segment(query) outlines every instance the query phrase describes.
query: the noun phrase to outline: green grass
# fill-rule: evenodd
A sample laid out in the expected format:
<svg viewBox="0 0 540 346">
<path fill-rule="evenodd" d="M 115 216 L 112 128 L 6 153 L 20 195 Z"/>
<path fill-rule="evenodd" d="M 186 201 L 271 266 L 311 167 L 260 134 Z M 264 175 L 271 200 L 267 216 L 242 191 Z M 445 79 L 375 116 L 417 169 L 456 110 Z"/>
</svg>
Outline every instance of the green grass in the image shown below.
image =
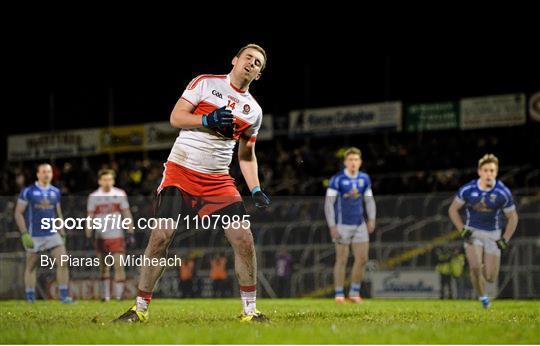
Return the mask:
<svg viewBox="0 0 540 346">
<path fill-rule="evenodd" d="M 90 344 L 99 343 L 113 344 L 120 343 L 142 344 L 195 343 L 201 344 L 212 343 L 244 344 L 259 343 L 336 343 L 416 343 L 487 344 L 540 343 L 540 304 L 536 301 L 521 301 L 505 300 L 495 301 L 489 311 L 483 310 L 477 301 L 396 300 L 368 300 L 362 305 L 335 305 L 331 299 L 260 299 L 257 307 L 271 318 L 271 324 L 242 324 L 236 318 L 240 309 L 240 302 L 236 299 L 205 299 L 195 300 L 155 299 L 151 305 L 149 324 L 124 325 L 112 324 L 111 320 L 129 308 L 131 301 L 105 303 L 90 301 L 80 301 L 73 305 L 67 306 L 54 301 L 39 301 L 32 306 L 21 301 L 0 301 L 0 343 L 59 343 L 63 344 L 80 343 Z"/>
</svg>

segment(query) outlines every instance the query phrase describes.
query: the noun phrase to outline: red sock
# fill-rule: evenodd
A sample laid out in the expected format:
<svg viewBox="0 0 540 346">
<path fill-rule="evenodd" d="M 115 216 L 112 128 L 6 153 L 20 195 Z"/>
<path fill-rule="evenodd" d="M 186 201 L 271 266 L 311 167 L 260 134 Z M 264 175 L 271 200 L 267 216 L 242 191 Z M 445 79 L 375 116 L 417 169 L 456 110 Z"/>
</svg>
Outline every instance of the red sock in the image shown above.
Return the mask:
<svg viewBox="0 0 540 346">
<path fill-rule="evenodd" d="M 241 292 L 251 292 L 256 291 L 256 285 L 252 285 L 248 286 L 239 286 Z"/>
<path fill-rule="evenodd" d="M 150 304 L 152 298 L 152 294 L 154 293 L 150 292 L 143 291 L 139 289 L 138 288 L 137 298 L 141 298 L 142 299 L 148 304 Z"/>
</svg>

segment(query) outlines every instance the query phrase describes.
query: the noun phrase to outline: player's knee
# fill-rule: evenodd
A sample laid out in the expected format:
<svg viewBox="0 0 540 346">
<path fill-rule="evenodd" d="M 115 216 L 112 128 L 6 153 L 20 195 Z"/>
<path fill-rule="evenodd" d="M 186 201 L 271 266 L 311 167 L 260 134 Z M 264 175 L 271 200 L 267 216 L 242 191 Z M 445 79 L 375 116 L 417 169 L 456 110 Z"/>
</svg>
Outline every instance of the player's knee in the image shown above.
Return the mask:
<svg viewBox="0 0 540 346">
<path fill-rule="evenodd" d="M 231 233 L 231 236 L 229 236 L 229 240 L 232 244 L 233 246 L 241 248 L 252 248 L 253 246 L 253 237 L 250 231 L 240 230 L 236 230 Z"/>
<path fill-rule="evenodd" d="M 171 232 L 164 230 L 153 230 L 152 233 L 151 238 L 148 245 L 148 250 L 152 253 L 156 254 L 160 253 L 165 252 L 170 242 L 172 236 Z"/>
<path fill-rule="evenodd" d="M 484 277 L 487 282 L 491 283 L 495 282 L 496 278 L 496 275 L 493 273 L 485 273 Z"/>
<path fill-rule="evenodd" d="M 253 254 L 254 249 L 253 238 L 251 234 L 252 233 L 242 232 L 243 234 L 239 236 L 235 239 L 236 243 L 236 247 L 242 256 L 252 256 Z"/>
<path fill-rule="evenodd" d="M 363 256 L 356 256 L 355 259 L 355 264 L 359 266 L 365 266 L 367 262 L 367 258 L 366 257 L 362 255 Z"/>
<path fill-rule="evenodd" d="M 336 256 L 336 263 L 335 261 L 336 266 L 343 267 L 345 267 L 347 263 L 347 259 L 349 259 L 345 256 Z"/>
<path fill-rule="evenodd" d="M 481 271 L 481 267 L 479 266 L 470 266 L 470 271 L 471 275 L 478 276 L 480 276 L 482 274 Z"/>
</svg>

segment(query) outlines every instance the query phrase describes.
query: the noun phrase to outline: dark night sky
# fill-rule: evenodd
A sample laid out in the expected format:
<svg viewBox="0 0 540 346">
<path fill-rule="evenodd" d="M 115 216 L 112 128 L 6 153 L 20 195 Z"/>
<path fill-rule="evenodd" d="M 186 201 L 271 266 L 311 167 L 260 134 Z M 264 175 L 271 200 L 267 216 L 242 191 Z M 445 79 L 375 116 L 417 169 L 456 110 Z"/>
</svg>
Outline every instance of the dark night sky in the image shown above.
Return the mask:
<svg viewBox="0 0 540 346">
<path fill-rule="evenodd" d="M 1 129 L 3 135 L 50 130 L 49 103 L 50 94 L 54 93 L 55 109 L 54 128 L 61 129 L 104 126 L 108 124 L 109 90 L 113 89 L 115 124 L 124 124 L 167 120 L 170 111 L 186 84 L 195 76 L 202 73 L 227 73 L 230 68 L 230 61 L 239 47 L 248 42 L 255 42 L 264 46 L 269 56 L 268 66 L 261 80 L 252 86 L 252 92 L 266 112 L 281 115 L 294 108 L 330 106 L 394 100 L 402 100 L 406 102 L 451 100 L 464 96 L 477 96 L 513 92 L 531 92 L 540 89 L 539 57 L 527 55 L 507 57 L 495 55 L 476 56 L 472 54 L 450 55 L 446 52 L 416 51 L 407 54 L 386 56 L 374 54 L 378 50 L 365 48 L 361 40 L 350 39 L 343 43 L 331 40 L 315 41 L 301 37 L 278 37 L 268 33 L 212 37 L 213 44 L 201 45 L 198 40 L 179 37 L 174 41 L 155 43 L 149 38 L 139 42 L 135 34 L 127 39 L 120 35 L 111 35 L 105 40 L 98 38 L 57 37 L 52 34 L 34 39 L 39 44 L 9 65 L 6 99 L 3 114 L 10 118 L 9 125 Z"/>
</svg>

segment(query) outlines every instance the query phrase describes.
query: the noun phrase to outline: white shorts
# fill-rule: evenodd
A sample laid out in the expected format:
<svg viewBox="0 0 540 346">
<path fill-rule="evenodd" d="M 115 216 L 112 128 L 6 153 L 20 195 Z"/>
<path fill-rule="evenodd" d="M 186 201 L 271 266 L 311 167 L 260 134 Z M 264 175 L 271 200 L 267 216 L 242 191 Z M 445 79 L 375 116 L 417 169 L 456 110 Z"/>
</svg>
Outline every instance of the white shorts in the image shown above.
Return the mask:
<svg viewBox="0 0 540 346">
<path fill-rule="evenodd" d="M 58 246 L 64 245 L 64 241 L 58 232 L 53 234 L 48 236 L 32 237 L 32 239 L 34 246 L 33 248 L 26 248 L 26 251 L 30 253 L 35 253 L 49 250 L 54 248 Z"/>
<path fill-rule="evenodd" d="M 469 240 L 464 243 L 465 248 L 471 244 L 481 246 L 486 254 L 500 255 L 501 253 L 500 249 L 497 247 L 496 242 L 501 236 L 501 231 L 482 231 L 476 230 L 471 232 L 472 234 Z"/>
<path fill-rule="evenodd" d="M 369 236 L 366 223 L 365 222 L 358 226 L 356 225 L 337 225 L 338 236 L 335 242 L 339 244 L 347 245 L 353 243 L 360 243 L 369 242 Z"/>
</svg>

